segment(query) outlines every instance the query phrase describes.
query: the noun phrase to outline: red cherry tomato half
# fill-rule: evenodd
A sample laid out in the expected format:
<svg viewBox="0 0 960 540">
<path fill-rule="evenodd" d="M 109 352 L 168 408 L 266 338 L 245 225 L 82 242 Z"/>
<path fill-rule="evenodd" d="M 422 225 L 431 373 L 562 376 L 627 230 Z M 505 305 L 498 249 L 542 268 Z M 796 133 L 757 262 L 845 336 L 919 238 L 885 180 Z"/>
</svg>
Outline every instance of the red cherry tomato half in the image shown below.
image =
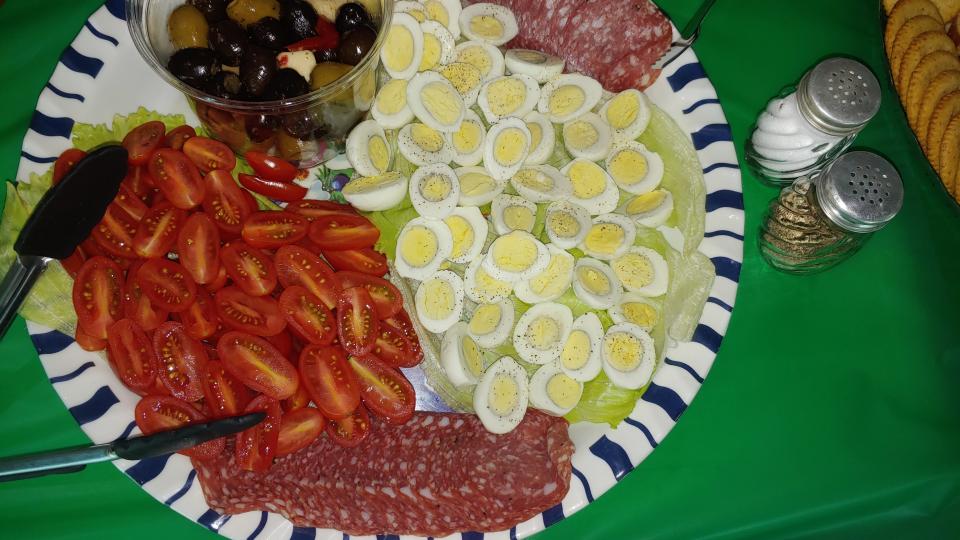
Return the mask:
<svg viewBox="0 0 960 540">
<path fill-rule="evenodd" d="M 188 402 L 194 402 L 204 398 L 202 384 L 202 370 L 208 360 L 205 347 L 197 340 L 189 336 L 182 324 L 174 322 L 166 322 L 153 333 L 153 343 L 157 371 L 163 384 L 173 396 Z"/>
<path fill-rule="evenodd" d="M 278 400 L 287 399 L 295 393 L 300 382 L 297 370 L 279 351 L 263 338 L 237 331 L 232 331 L 222 335 L 217 344 L 218 355 L 227 371 L 251 389 Z"/>
<path fill-rule="evenodd" d="M 125 211 L 136 220 L 142 220 L 147 213 L 149 208 L 137 194 L 132 191 L 128 185 L 121 183 L 119 187 L 117 195 L 113 202 Z"/>
<path fill-rule="evenodd" d="M 176 314 L 177 318 L 183 325 L 188 335 L 199 340 L 207 339 L 214 335 L 220 324 L 218 314 L 212 296 L 202 288 L 197 288 L 195 300 L 186 310 Z"/>
<path fill-rule="evenodd" d="M 341 214 L 325 216 L 318 218 L 310 225 L 309 234 L 311 240 L 323 250 L 348 250 L 366 248 L 372 248 L 376 243 L 380 235 L 379 229 L 365 217 L 357 215 Z"/>
<path fill-rule="evenodd" d="M 94 337 L 85 332 L 80 325 L 77 325 L 75 333 L 75 341 L 84 351 L 94 352 L 103 351 L 107 345 L 107 340 Z"/>
<path fill-rule="evenodd" d="M 206 285 L 208 292 L 214 293 L 218 291 L 227 285 L 229 278 L 223 265 L 221 263 L 219 266 L 218 272 L 214 280 L 210 283 Z"/>
<path fill-rule="evenodd" d="M 164 141 L 166 130 L 165 125 L 159 121 L 151 121 L 140 125 L 128 133 L 122 142 L 122 146 L 127 150 L 129 163 L 133 165 L 143 165 L 148 161 L 155 150 L 159 148 Z"/>
<path fill-rule="evenodd" d="M 91 338 L 106 340 L 108 336 L 108 329 L 118 320 L 122 318 L 123 274 L 119 266 L 108 258 L 96 256 L 87 260 L 81 268 L 73 285 L 72 297 L 78 320 L 78 327 Z"/>
<path fill-rule="evenodd" d="M 193 127 L 186 125 L 181 125 L 169 131 L 165 137 L 165 145 L 175 150 L 181 150 L 185 142 L 190 138 L 196 136 L 196 132 Z"/>
<path fill-rule="evenodd" d="M 244 241 L 254 247 L 268 249 L 276 249 L 285 245 L 296 243 L 307 235 L 309 223 L 304 217 L 287 212 L 269 211 L 258 211 L 250 215 L 244 222 L 241 235 Z"/>
<path fill-rule="evenodd" d="M 316 408 L 306 407 L 285 413 L 282 417 L 276 456 L 281 457 L 294 453 L 310 445 L 323 433 L 326 421 L 322 414 Z"/>
<path fill-rule="evenodd" d="M 263 337 L 278 334 L 285 328 L 286 324 L 277 301 L 269 296 L 258 297 L 250 296 L 238 288 L 230 286 L 217 291 L 214 297 L 214 304 L 221 322 L 227 327 L 244 332 Z"/>
<path fill-rule="evenodd" d="M 377 315 L 381 320 L 392 317 L 403 309 L 403 299 L 399 290 L 390 282 L 382 278 L 361 273 L 345 271 L 341 271 L 336 274 L 342 288 L 346 289 L 356 287 L 361 287 L 365 288 L 373 300 Z"/>
<path fill-rule="evenodd" d="M 246 293 L 253 296 L 264 296 L 270 294 L 277 287 L 278 275 L 272 259 L 268 254 L 241 241 L 237 241 L 229 244 L 221 249 L 221 262 L 224 266 L 231 280 Z"/>
<path fill-rule="evenodd" d="M 271 466 L 276 455 L 281 423 L 282 411 L 278 401 L 262 394 L 249 403 L 244 412 L 264 412 L 268 415 L 262 422 L 236 435 L 235 451 L 237 462 L 241 469 L 258 472 L 266 472 Z"/>
<path fill-rule="evenodd" d="M 342 251 L 332 251 L 326 250 L 322 251 L 322 255 L 336 270 L 343 271 L 353 271 L 367 274 L 379 277 L 385 275 L 388 270 L 386 257 L 373 249 L 365 248 L 367 249 L 361 249 Z"/>
<path fill-rule="evenodd" d="M 102 219 L 92 230 L 91 236 L 104 253 L 116 257 L 132 259 L 137 257 L 132 245 L 138 228 L 138 221 L 113 201 L 108 207 Z"/>
<path fill-rule="evenodd" d="M 281 355 L 288 359 L 295 358 L 294 353 L 294 347 L 293 338 L 287 328 L 277 334 L 270 336 L 262 336 L 281 353 Z"/>
<path fill-rule="evenodd" d="M 366 439 L 370 431 L 370 419 L 366 408 L 361 403 L 348 417 L 337 420 L 331 420 L 327 423 L 326 430 L 326 434 L 337 444 L 342 447 L 351 448 L 358 446 Z"/>
<path fill-rule="evenodd" d="M 256 210 L 256 206 L 250 204 L 243 189 L 237 184 L 230 173 L 226 171 L 215 170 L 207 174 L 205 178 L 207 194 L 203 202 L 204 211 L 211 217 L 222 232 L 231 237 L 239 236 L 243 223 L 250 214 Z"/>
<path fill-rule="evenodd" d="M 306 386 L 312 400 L 325 417 L 332 419 L 345 419 L 356 409 L 360 402 L 360 392 L 356 377 L 342 349 L 336 346 L 307 345 L 301 352 L 299 360 L 299 369 L 302 384 Z"/>
<path fill-rule="evenodd" d="M 137 273 L 139 285 L 144 295 L 148 297 L 153 305 L 171 312 L 180 312 L 189 308 L 196 296 L 197 286 L 186 270 L 179 264 L 166 259 L 150 259 L 143 264 Z"/>
<path fill-rule="evenodd" d="M 154 330 L 167 320 L 169 315 L 169 311 L 155 307 L 143 293 L 137 278 L 138 272 L 143 263 L 138 261 L 132 265 L 128 271 L 123 290 L 123 316 L 134 321 L 146 332 L 150 332 Z"/>
<path fill-rule="evenodd" d="M 207 362 L 202 373 L 202 386 L 206 404 L 210 407 L 212 416 L 216 418 L 235 416 L 241 414 L 254 396 L 253 392 L 227 371 L 221 361 L 216 360 Z"/>
<path fill-rule="evenodd" d="M 330 309 L 334 309 L 337 304 L 337 299 L 341 292 L 341 288 L 332 269 L 321 259 L 300 246 L 284 246 L 277 250 L 274 261 L 277 275 L 280 282 L 285 288 L 300 284 L 323 302 Z"/>
<path fill-rule="evenodd" d="M 151 155 L 148 164 L 148 171 L 165 197 L 173 206 L 183 209 L 190 209 L 202 203 L 206 193 L 206 185 L 196 165 L 182 152 L 166 148 L 160 148 Z"/>
<path fill-rule="evenodd" d="M 422 359 L 422 353 L 418 353 L 410 343 L 408 339 L 404 337 L 400 331 L 384 321 L 381 321 L 378 335 L 372 353 L 379 359 L 391 367 L 413 367 L 419 364 Z"/>
<path fill-rule="evenodd" d="M 281 295 L 279 301 L 281 311 L 288 324 L 289 328 L 305 341 L 320 345 L 330 345 L 337 336 L 336 321 L 332 312 L 317 297 L 301 286 L 292 286 L 285 289 Z"/>
<path fill-rule="evenodd" d="M 69 148 L 60 155 L 55 162 L 54 167 L 54 171 L 52 181 L 52 185 L 57 185 L 70 170 L 81 160 L 88 154 L 81 150 L 74 148 Z"/>
<path fill-rule="evenodd" d="M 277 157 L 271 156 L 263 152 L 252 150 L 245 153 L 244 156 L 250 166 L 254 171 L 256 175 L 264 179 L 285 182 L 291 182 L 296 178 L 298 170 L 294 165 L 287 161 Z"/>
<path fill-rule="evenodd" d="M 206 137 L 194 136 L 184 142 L 182 150 L 204 174 L 214 170 L 232 171 L 236 165 L 236 157 L 233 152 L 226 144 Z"/>
<path fill-rule="evenodd" d="M 281 403 L 282 407 L 285 412 L 291 411 L 306 407 L 311 403 L 311 397 L 301 375 L 301 382 L 295 394 Z"/>
<path fill-rule="evenodd" d="M 423 351 L 420 345 L 419 338 L 413 324 L 405 310 L 402 310 L 392 318 L 382 321 L 383 324 L 399 332 L 402 336 L 406 338 L 411 351 L 411 358 L 410 360 L 411 366 L 400 366 L 403 367 L 411 367 L 420 363 L 423 358 Z"/>
<path fill-rule="evenodd" d="M 298 214 L 303 216 L 311 222 L 319 218 L 332 215 L 359 215 L 352 206 L 331 201 L 309 200 L 301 200 L 292 202 L 285 207 L 285 211 Z"/>
<path fill-rule="evenodd" d="M 206 418 L 203 413 L 191 404 L 170 396 L 149 395 L 141 399 L 135 407 L 135 421 L 142 432 L 147 435 L 159 432 L 172 430 L 191 424 L 203 422 Z M 208 460 L 218 456 L 224 451 L 225 443 L 224 438 L 218 438 L 179 453 L 201 460 Z"/>
<path fill-rule="evenodd" d="M 130 166 L 127 175 L 121 183 L 139 197 L 144 204 L 150 204 L 156 192 L 156 189 L 152 179 L 149 174 L 146 166 Z"/>
<path fill-rule="evenodd" d="M 180 229 L 177 241 L 177 249 L 180 263 L 189 273 L 197 284 L 208 284 L 215 281 L 220 271 L 221 265 L 219 260 L 220 246 L 220 233 L 213 219 L 203 212 L 197 212 L 189 217 Z"/>
<path fill-rule="evenodd" d="M 295 201 L 303 199 L 309 190 L 294 183 L 263 179 L 256 176 L 245 174 L 239 174 L 238 179 L 241 185 L 249 190 L 274 200 L 285 201 Z"/>
<path fill-rule="evenodd" d="M 416 403 L 416 398 L 414 388 L 403 374 L 370 355 L 350 357 L 350 363 L 358 380 L 363 403 L 372 413 L 394 425 L 402 425 L 412 418 Z"/>
<path fill-rule="evenodd" d="M 107 355 L 112 368 L 117 376 L 127 387 L 136 392 L 149 390 L 153 387 L 157 377 L 157 373 L 154 358 L 154 352 L 151 341 L 144 331 L 133 321 L 129 319 L 121 319 L 112 325 L 108 332 Z"/>
<path fill-rule="evenodd" d="M 180 229 L 187 217 L 186 211 L 172 206 L 168 201 L 152 207 L 140 222 L 133 240 L 133 247 L 135 252 L 139 257 L 149 259 L 165 256 L 174 246 L 177 240 Z"/>
<path fill-rule="evenodd" d="M 369 293 L 362 286 L 344 290 L 339 298 L 336 310 L 337 316 L 337 328 L 339 340 L 344 350 L 350 355 L 364 355 L 369 353 L 373 350 L 379 330 L 379 322 Z"/>
</svg>

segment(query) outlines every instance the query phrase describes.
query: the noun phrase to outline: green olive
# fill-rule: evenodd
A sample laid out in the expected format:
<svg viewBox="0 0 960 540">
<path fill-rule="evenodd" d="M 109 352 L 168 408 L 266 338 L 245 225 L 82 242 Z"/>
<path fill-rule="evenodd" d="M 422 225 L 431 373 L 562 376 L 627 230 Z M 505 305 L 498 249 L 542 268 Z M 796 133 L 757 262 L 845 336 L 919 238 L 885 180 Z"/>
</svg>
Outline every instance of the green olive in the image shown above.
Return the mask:
<svg viewBox="0 0 960 540">
<path fill-rule="evenodd" d="M 208 46 L 208 24 L 203 14 L 196 8 L 190 5 L 184 4 L 174 10 L 169 17 L 168 24 L 169 35 L 172 42 L 178 50 L 187 48 Z"/>
<path fill-rule="evenodd" d="M 251 25 L 266 17 L 280 18 L 280 3 L 276 0 L 232 0 L 227 7 L 227 11 L 228 17 L 244 27 Z"/>
<path fill-rule="evenodd" d="M 323 88 L 347 74 L 354 66 L 333 62 L 321 62 L 315 66 L 311 74 L 310 81 L 312 90 L 317 90 Z"/>
</svg>

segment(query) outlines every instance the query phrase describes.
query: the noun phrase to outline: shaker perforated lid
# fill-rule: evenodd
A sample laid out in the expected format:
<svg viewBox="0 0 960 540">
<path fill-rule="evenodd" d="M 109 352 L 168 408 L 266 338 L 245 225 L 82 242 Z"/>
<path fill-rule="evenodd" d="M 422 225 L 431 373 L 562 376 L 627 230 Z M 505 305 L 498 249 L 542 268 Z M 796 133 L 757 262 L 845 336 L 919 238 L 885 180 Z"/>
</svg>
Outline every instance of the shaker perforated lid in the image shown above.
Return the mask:
<svg viewBox="0 0 960 540">
<path fill-rule="evenodd" d="M 881 90 L 876 78 L 868 68 L 861 63 L 848 58 L 837 57 L 824 60 L 804 75 L 799 84 L 797 95 L 799 110 L 814 127 L 828 134 L 844 136 L 858 130 L 873 118 L 879 108 L 881 100 Z"/>
<path fill-rule="evenodd" d="M 890 162 L 874 153 L 863 151 L 854 151 L 842 155 L 816 178 L 816 191 L 817 199 L 824 214 L 841 228 L 858 233 L 868 233 L 878 230 L 887 224 L 901 209 L 903 202 L 903 185 L 900 175 Z"/>
</svg>

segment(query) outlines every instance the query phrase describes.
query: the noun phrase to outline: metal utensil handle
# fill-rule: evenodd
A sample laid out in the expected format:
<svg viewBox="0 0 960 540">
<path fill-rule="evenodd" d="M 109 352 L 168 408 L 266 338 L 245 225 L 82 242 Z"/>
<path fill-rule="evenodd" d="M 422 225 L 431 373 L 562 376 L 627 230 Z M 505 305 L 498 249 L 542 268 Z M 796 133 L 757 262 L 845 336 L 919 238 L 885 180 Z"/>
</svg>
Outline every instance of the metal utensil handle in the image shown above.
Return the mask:
<svg viewBox="0 0 960 540">
<path fill-rule="evenodd" d="M 112 444 L 77 447 L 52 451 L 4 458 L 0 458 L 0 482 L 30 478 L 53 474 L 69 473 L 82 470 L 86 464 L 113 460 L 117 458 L 116 454 L 112 451 Z"/>
<path fill-rule="evenodd" d="M 22 256 L 18 255 L 0 284 L 0 339 L 4 336 L 15 318 L 20 307 L 32 288 L 43 272 L 49 259 L 37 256 Z"/>
<path fill-rule="evenodd" d="M 702 22 L 706 15 L 712 7 L 716 0 L 705 0 L 698 9 L 691 19 L 684 28 L 681 34 L 682 39 L 688 39 L 693 36 Z"/>
</svg>

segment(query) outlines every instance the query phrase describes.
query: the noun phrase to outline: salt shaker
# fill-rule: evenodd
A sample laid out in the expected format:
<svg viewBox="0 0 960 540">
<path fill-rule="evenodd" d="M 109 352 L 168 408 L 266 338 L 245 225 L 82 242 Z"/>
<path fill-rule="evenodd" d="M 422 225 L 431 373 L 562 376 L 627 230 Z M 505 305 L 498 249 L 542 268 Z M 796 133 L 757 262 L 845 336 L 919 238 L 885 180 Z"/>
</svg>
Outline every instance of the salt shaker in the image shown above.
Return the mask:
<svg viewBox="0 0 960 540">
<path fill-rule="evenodd" d="M 881 91 L 878 81 L 868 68 L 859 62 L 848 58 L 834 57 L 822 61 L 804 75 L 797 85 L 787 87 L 768 103 L 765 110 L 760 114 L 746 146 L 746 161 L 758 176 L 775 185 L 788 185 L 794 178 L 815 173 L 847 149 L 861 130 L 877 113 L 881 100 Z"/>
<path fill-rule="evenodd" d="M 782 190 L 778 198 L 772 201 L 763 219 L 758 240 L 762 257 L 772 266 L 787 273 L 802 274 L 814 273 L 833 267 L 856 253 L 873 233 L 886 225 L 899 212 L 903 202 L 903 186 L 899 174 L 887 160 L 871 152 L 853 151 L 842 155 L 830 164 L 816 177 L 804 176 Z"/>
</svg>

